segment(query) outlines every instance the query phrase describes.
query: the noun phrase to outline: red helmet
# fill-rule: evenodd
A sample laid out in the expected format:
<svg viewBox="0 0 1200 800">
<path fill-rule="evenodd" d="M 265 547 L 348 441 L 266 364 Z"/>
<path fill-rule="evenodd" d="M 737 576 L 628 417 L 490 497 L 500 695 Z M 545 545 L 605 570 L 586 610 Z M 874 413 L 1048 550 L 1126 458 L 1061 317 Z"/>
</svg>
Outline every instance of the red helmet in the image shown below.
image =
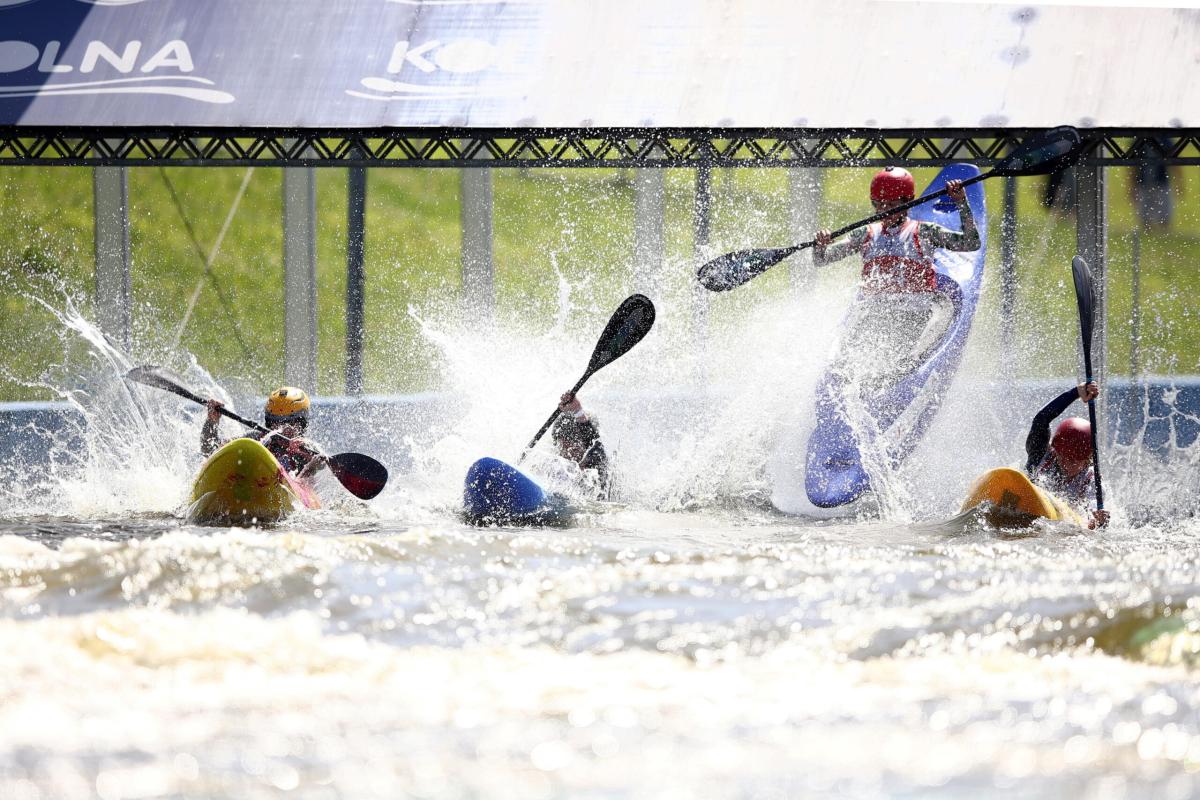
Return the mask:
<svg viewBox="0 0 1200 800">
<path fill-rule="evenodd" d="M 915 197 L 915 183 L 911 174 L 903 168 L 888 166 L 876 174 L 870 183 L 870 194 L 872 202 L 887 202 L 908 200 Z"/>
<path fill-rule="evenodd" d="M 1092 457 L 1091 428 L 1089 421 L 1078 418 L 1072 417 L 1064 420 L 1058 425 L 1052 437 L 1051 448 L 1060 458 L 1075 462 L 1084 461 Z"/>
</svg>

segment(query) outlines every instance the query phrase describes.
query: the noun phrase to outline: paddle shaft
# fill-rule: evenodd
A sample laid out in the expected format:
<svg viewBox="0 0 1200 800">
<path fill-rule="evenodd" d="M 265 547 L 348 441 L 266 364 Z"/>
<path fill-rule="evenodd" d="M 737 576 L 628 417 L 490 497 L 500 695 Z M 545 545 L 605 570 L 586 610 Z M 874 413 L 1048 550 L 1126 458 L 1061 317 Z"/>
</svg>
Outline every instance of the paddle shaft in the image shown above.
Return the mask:
<svg viewBox="0 0 1200 800">
<path fill-rule="evenodd" d="M 534 448 L 540 439 L 553 424 L 561 413 L 560 409 L 556 407 L 549 417 L 533 437 L 521 454 L 518 460 L 518 464 L 522 462 L 528 452 Z M 595 370 L 588 370 L 579 380 L 570 391 L 570 395 L 575 395 L 583 385 L 591 376 Z"/>
<path fill-rule="evenodd" d="M 1079 150 L 1080 142 L 1077 131 L 1073 133 L 1074 142 L 1069 150 L 1054 157 L 1024 167 L 1013 163 L 1016 155 L 1030 147 L 1033 143 L 1027 142 L 1003 160 L 992 170 L 960 182 L 964 188 L 994 176 L 1014 176 L 1028 174 L 1046 174 L 1055 163 L 1060 168 L 1067 165 L 1072 160 L 1071 153 Z M 859 227 L 879 221 L 933 199 L 948 194 L 948 190 L 944 188 L 937 192 L 914 199 L 832 232 L 831 237 L 835 239 Z M 1056 128 L 1045 137 L 1034 140 L 1040 144 L 1057 134 L 1061 137 L 1064 128 Z M 815 245 L 814 240 L 795 247 L 797 250 Z"/>
<path fill-rule="evenodd" d="M 154 384 L 154 385 L 201 405 L 208 405 L 207 400 L 176 384 L 164 382 Z M 243 417 L 222 406 L 216 409 L 218 413 L 257 431 L 265 433 L 273 433 L 270 429 L 254 421 Z"/>
<path fill-rule="evenodd" d="M 1086 382 L 1090 384 L 1093 380 L 1093 372 L 1091 352 L 1095 317 L 1094 282 L 1086 262 L 1077 254 L 1072 260 L 1072 277 L 1075 289 L 1080 325 Z M 1096 413 L 1094 400 L 1088 400 L 1088 406 L 1091 442 L 1093 453 L 1093 474 L 1096 488 L 1097 510 L 1103 510 L 1103 494 L 1100 470 Z"/>
<path fill-rule="evenodd" d="M 568 393 L 572 398 L 590 377 L 600 369 L 621 357 L 641 341 L 653 326 L 656 314 L 653 304 L 646 296 L 634 293 L 624 300 L 610 318 L 596 344 L 584 373 Z M 516 462 L 520 464 L 559 416 L 561 410 L 557 407 L 533 437 Z"/>
<path fill-rule="evenodd" d="M 948 194 L 948 190 L 944 188 L 936 192 L 913 199 L 831 232 L 830 239 L 834 240 L 856 229 L 887 218 Z M 816 246 L 816 238 L 790 247 L 771 249 L 762 249 L 762 253 L 769 256 L 765 263 L 755 274 L 765 270 L 797 252 Z M 965 180 L 961 184 L 964 188 L 999 173 L 993 171 Z"/>
<path fill-rule="evenodd" d="M 1099 459 L 1098 440 L 1098 432 L 1096 416 L 1095 400 L 1089 400 L 1087 404 L 1091 431 L 1090 435 L 1093 452 L 1093 471 L 1095 483 L 1097 506 L 1098 510 L 1104 510 L 1103 494 Z M 1090 350 L 1090 343 L 1086 343 L 1084 356 L 1085 362 L 1085 376 L 1086 382 L 1091 383 L 1093 378 Z"/>
<path fill-rule="evenodd" d="M 360 453 L 342 453 L 327 457 L 318 451 L 302 445 L 306 453 L 324 458 L 324 463 L 348 491 L 362 499 L 372 499 L 385 487 L 388 478 L 386 468 L 376 460 Z M 166 391 L 198 404 L 207 406 L 209 401 L 191 391 L 155 367 L 140 367 L 129 371 L 125 377 L 131 380 Z M 218 413 L 261 433 L 277 435 L 289 441 L 296 441 L 258 423 L 243 417 L 221 406 L 214 408 Z"/>
<path fill-rule="evenodd" d="M 882 220 L 913 208 L 929 201 L 948 194 L 948 189 L 944 188 L 936 192 L 913 199 L 899 205 L 877 213 L 867 218 L 850 224 L 831 232 L 831 239 L 836 239 L 856 229 Z M 997 172 L 991 171 L 965 180 L 960 183 L 963 188 L 993 176 Z M 815 246 L 817 240 L 813 239 L 789 249 L 793 252 L 810 247 Z"/>
</svg>

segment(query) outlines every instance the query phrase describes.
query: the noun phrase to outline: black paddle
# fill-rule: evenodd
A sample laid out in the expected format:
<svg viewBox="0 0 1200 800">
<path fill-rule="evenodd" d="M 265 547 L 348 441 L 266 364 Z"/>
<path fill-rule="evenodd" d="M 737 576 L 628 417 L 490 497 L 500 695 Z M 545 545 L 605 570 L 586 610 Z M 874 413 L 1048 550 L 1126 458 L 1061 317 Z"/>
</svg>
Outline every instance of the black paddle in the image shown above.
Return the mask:
<svg viewBox="0 0 1200 800">
<path fill-rule="evenodd" d="M 963 187 L 997 176 L 1019 176 L 1047 174 L 1068 166 L 1078 158 L 1081 148 L 1081 139 L 1077 130 L 1069 125 L 1052 129 L 1043 135 L 1030 138 L 1015 149 L 988 172 L 962 182 Z M 727 253 L 702 265 L 697 272 L 697 280 L 708 290 L 718 292 L 730 290 L 747 282 L 782 260 L 801 250 L 812 247 L 816 244 L 816 239 L 792 246 L 780 248 L 752 248 Z M 855 229 L 881 220 L 947 194 L 947 189 L 917 198 L 836 230 L 830 235 L 835 239 Z"/>
<path fill-rule="evenodd" d="M 1072 260 L 1072 272 L 1078 307 L 1082 339 L 1086 382 L 1090 383 L 1093 379 L 1091 352 L 1094 317 L 1093 277 L 1084 259 L 1077 255 Z M 1098 511 L 1104 509 L 1099 458 L 1095 402 L 1091 399 L 1088 404 L 1096 495 Z"/>
<path fill-rule="evenodd" d="M 584 373 L 569 392 L 573 396 L 595 372 L 627 353 L 647 334 L 654 324 L 656 313 L 653 303 L 646 297 L 640 294 L 634 294 L 624 300 L 612 316 L 600 336 Z M 557 407 L 530 441 L 518 460 L 519 464 L 555 421 L 561 412 Z"/>
<path fill-rule="evenodd" d="M 388 477 L 387 469 L 378 461 L 364 454 L 349 452 L 327 457 L 327 464 L 334 475 L 349 492 L 364 500 L 372 499 L 380 493 L 386 484 Z M 144 366 L 132 369 L 125 375 L 126 379 L 169 392 L 201 405 L 207 405 L 207 400 L 186 388 L 178 377 L 163 368 L 155 366 Z M 269 428 L 222 407 L 218 409 L 219 413 L 248 427 L 264 433 L 273 433 Z"/>
</svg>

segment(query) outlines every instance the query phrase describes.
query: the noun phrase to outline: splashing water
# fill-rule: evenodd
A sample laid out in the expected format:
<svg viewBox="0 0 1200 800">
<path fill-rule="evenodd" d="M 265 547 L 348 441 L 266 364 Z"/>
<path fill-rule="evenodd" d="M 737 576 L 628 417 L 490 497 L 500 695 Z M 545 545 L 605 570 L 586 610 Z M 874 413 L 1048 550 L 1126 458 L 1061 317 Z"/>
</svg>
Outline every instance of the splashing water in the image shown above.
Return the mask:
<svg viewBox="0 0 1200 800">
<path fill-rule="evenodd" d="M 70 295 L 61 295 L 61 307 L 38 298 L 32 298 L 59 322 L 65 350 L 62 362 L 49 368 L 38 386 L 50 390 L 76 412 L 60 434 L 48 440 L 47 468 L 30 471 L 24 462 L 0 461 L 4 484 L 0 489 L 0 499 L 8 514 L 65 516 L 74 518 L 169 515 L 178 509 L 186 497 L 189 477 L 199 465 L 193 421 L 183 413 L 178 399 L 129 384 L 122 376 L 135 365 L 126 353 L 82 314 Z M 193 383 L 221 400 L 230 399 L 189 355 L 184 374 Z"/>
<path fill-rule="evenodd" d="M 546 332 L 515 316 L 484 326 L 447 308 L 412 312 L 445 377 L 433 411 L 385 407 L 371 423 L 381 460 L 406 464 L 374 503 L 298 516 L 272 530 L 197 530 L 176 518 L 198 461 L 198 409 L 120 379 L 133 362 L 69 304 L 44 304 L 61 322 L 67 358 L 45 381 L 79 416 L 34 484 L 7 463 L 0 510 L 0 797 L 481 796 L 1002 796 L 1187 797 L 1199 792 L 1200 696 L 1194 677 L 1200 643 L 1200 530 L 1183 509 L 1195 482 L 1195 444 L 1179 437 L 1162 462 L 1149 453 L 1150 431 L 1110 449 L 1105 474 L 1119 507 L 1178 506 L 1134 526 L 1131 511 L 1100 535 L 1043 526 L 1021 534 L 919 523 L 948 517 L 976 471 L 1018 459 L 1027 416 L 1004 387 L 965 365 L 925 441 L 902 467 L 872 475 L 885 494 L 875 518 L 819 521 L 783 517 L 766 506 L 782 438 L 800 441 L 848 294 L 818 290 L 800 300 L 754 301 L 753 314 L 713 319 L 706 341 L 696 335 L 687 303 L 661 301 L 658 326 L 631 354 L 600 372 L 580 395 L 598 417 L 619 475 L 620 504 L 565 531 L 471 529 L 455 519 L 465 466 L 485 453 L 512 460 L 583 368 L 609 309 L 564 279 Z M 168 361 L 207 394 L 229 397 L 189 358 Z M 1182 431 L 1187 420 L 1169 408 L 1166 419 Z"/>
</svg>

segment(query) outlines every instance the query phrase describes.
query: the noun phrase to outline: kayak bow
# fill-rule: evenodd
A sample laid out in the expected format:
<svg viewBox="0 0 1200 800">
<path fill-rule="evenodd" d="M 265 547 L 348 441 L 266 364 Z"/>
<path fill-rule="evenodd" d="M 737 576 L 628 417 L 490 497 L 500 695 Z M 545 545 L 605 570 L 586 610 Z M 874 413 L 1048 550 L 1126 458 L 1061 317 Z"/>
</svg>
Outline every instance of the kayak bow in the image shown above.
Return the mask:
<svg viewBox="0 0 1200 800">
<path fill-rule="evenodd" d="M 966 511 L 986 504 L 986 517 L 989 523 L 999 527 L 1026 527 L 1039 518 L 1072 523 L 1083 527 L 1087 526 L 1083 517 L 1067 503 L 1053 494 L 1035 485 L 1019 470 L 1003 467 L 990 470 L 978 478 L 969 489 L 961 510 Z"/>
<path fill-rule="evenodd" d="M 187 517 L 190 523 L 202 525 L 251 525 L 277 522 L 300 508 L 320 508 L 320 501 L 313 489 L 304 482 L 288 474 L 264 445 L 254 439 L 240 438 L 226 443 L 207 459 L 194 482 Z"/>
</svg>

